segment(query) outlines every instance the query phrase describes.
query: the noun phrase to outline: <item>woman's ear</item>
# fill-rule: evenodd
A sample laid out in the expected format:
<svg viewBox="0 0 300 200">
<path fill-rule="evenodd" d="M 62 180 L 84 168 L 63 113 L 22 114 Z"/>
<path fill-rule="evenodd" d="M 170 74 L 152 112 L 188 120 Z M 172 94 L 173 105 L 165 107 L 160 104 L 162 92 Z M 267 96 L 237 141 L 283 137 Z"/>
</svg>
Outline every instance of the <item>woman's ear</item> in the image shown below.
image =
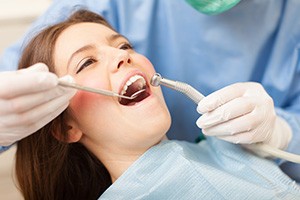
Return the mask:
<svg viewBox="0 0 300 200">
<path fill-rule="evenodd" d="M 68 140 L 65 142 L 69 143 L 73 143 L 78 142 L 81 138 L 83 134 L 83 133 L 79 128 L 76 122 L 73 121 L 75 120 L 69 120 L 71 121 L 67 122 L 69 129 L 67 132 L 68 135 L 66 140 Z"/>
<path fill-rule="evenodd" d="M 68 143 L 73 143 L 78 142 L 81 138 L 83 134 L 83 133 L 78 126 L 78 125 L 73 119 L 69 119 L 66 123 L 67 127 L 68 126 L 67 134 L 66 138 L 65 135 L 64 137 L 62 133 L 54 132 L 53 135 L 57 140 Z"/>
</svg>

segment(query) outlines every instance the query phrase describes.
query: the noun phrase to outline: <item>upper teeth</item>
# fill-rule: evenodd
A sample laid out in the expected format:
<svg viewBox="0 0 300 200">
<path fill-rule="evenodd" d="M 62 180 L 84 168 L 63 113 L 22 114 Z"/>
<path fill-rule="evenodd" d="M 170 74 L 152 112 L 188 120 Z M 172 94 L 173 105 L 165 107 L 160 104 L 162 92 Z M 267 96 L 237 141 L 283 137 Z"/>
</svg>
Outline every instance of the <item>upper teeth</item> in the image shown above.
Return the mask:
<svg viewBox="0 0 300 200">
<path fill-rule="evenodd" d="M 143 77 L 140 75 L 135 75 L 131 77 L 125 84 L 122 90 L 121 95 L 125 94 L 128 88 L 131 84 L 135 82 L 139 79 L 142 80 L 138 82 L 139 84 L 139 89 L 141 89 L 146 85 L 146 81 L 145 81 L 144 77 Z"/>
</svg>

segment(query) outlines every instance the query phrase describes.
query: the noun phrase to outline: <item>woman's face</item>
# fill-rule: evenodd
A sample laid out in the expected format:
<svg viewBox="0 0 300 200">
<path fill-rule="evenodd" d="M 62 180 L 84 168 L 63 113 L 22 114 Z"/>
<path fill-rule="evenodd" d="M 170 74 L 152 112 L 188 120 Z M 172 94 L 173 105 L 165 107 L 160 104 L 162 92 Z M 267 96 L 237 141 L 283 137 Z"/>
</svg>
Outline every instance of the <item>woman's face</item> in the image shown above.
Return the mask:
<svg viewBox="0 0 300 200">
<path fill-rule="evenodd" d="M 136 101 L 129 101 L 121 100 L 116 97 L 111 97 L 80 91 L 79 90 L 70 103 L 69 108 L 75 118 L 68 122 L 72 128 L 70 132 L 72 138 L 72 134 L 79 139 L 88 148 L 95 153 L 100 149 L 109 150 L 116 153 L 120 152 L 144 150 L 159 142 L 169 128 L 170 124 L 170 116 L 159 87 L 152 87 L 149 82 L 155 71 L 152 65 L 148 59 L 134 51 L 127 39 L 105 26 L 100 24 L 92 23 L 80 23 L 71 26 L 62 32 L 55 45 L 54 57 L 55 63 L 55 70 L 59 77 L 68 74 L 74 77 L 76 83 L 85 86 L 113 91 L 120 94 L 124 94 L 132 92 L 141 88 L 146 88 L 146 91 L 139 96 Z"/>
</svg>

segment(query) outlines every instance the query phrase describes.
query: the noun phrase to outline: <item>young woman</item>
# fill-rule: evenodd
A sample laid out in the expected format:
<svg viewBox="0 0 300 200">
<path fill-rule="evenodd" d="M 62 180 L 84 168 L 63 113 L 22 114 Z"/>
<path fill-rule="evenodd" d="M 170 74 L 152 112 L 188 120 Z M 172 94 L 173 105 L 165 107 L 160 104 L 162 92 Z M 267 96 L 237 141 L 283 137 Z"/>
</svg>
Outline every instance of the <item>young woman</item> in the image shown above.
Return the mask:
<svg viewBox="0 0 300 200">
<path fill-rule="evenodd" d="M 76 83 L 81 85 L 109 90 L 128 96 L 141 89 L 146 90 L 133 100 L 121 99 L 80 91 L 74 96 L 66 110 L 54 120 L 30 136 L 18 142 L 16 165 L 17 180 L 25 199 L 96 199 L 100 197 L 104 199 L 165 199 L 226 198 L 230 199 L 269 198 L 275 197 L 284 198 L 295 198 L 300 197 L 300 189 L 271 162 L 254 156 L 236 145 L 210 138 L 199 145 L 176 141 L 168 141 L 165 135 L 171 124 L 171 119 L 160 88 L 153 87 L 149 84 L 151 77 L 156 72 L 148 59 L 134 51 L 128 40 L 123 36 L 114 31 L 112 27 L 100 16 L 86 10 L 78 10 L 67 20 L 49 27 L 39 33 L 27 45 L 19 64 L 20 69 L 24 68 L 38 62 L 45 63 L 50 71 L 60 76 L 70 75 L 75 79 Z"/>
</svg>

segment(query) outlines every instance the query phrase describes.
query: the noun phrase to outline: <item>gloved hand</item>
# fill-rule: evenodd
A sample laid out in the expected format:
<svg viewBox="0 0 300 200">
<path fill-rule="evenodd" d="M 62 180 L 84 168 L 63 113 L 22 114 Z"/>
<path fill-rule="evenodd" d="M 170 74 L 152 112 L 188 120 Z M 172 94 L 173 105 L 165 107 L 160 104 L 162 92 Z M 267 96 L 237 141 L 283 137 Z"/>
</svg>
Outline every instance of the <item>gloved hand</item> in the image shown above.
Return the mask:
<svg viewBox="0 0 300 200">
<path fill-rule="evenodd" d="M 262 142 L 270 145 L 274 147 L 282 149 L 286 148 L 292 136 L 292 132 L 291 129 L 285 120 L 276 115 L 272 98 L 267 93 L 264 89 L 261 84 L 252 82 L 247 82 L 245 83 L 238 83 L 228 86 L 213 93 L 202 99 L 198 105 L 197 110 L 202 116 L 198 119 L 196 123 L 199 128 L 202 128 L 202 132 L 206 135 L 211 136 L 216 136 L 221 139 L 234 143 L 249 144 L 258 142 Z"/>
<path fill-rule="evenodd" d="M 75 95 L 76 91 L 75 89 L 65 88 L 58 86 L 58 77 L 54 74 L 49 72 L 47 66 L 41 63 L 39 63 L 25 69 L 9 72 L 1 72 L 0 75 L 0 146 L 7 146 L 27 136 L 36 131 L 56 117 L 64 110 L 67 108 L 70 99 Z M 70 76 L 66 76 L 68 82 L 73 80 Z"/>
</svg>

